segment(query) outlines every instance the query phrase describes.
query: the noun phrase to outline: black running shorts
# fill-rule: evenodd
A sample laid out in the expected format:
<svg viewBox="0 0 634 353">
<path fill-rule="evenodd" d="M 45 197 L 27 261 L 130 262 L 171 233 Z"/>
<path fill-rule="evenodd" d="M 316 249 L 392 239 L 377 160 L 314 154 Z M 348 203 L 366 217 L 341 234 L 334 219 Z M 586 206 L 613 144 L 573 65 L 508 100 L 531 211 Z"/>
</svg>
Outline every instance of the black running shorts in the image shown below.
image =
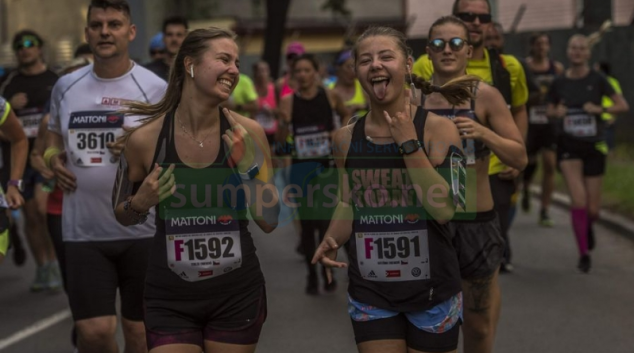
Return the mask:
<svg viewBox="0 0 634 353">
<path fill-rule="evenodd" d="M 413 324 L 409 322 L 404 313 L 392 317 L 367 321 L 356 321 L 351 319 L 356 342 L 358 344 L 369 341 L 384 340 L 405 340 L 409 348 L 419 351 L 428 352 L 448 352 L 456 350 L 458 345 L 459 340 L 460 324 L 458 323 L 449 330 L 442 333 L 432 333 L 419 329 Z"/>
<path fill-rule="evenodd" d="M 479 212 L 474 220 L 468 220 L 454 221 L 450 223 L 453 235 L 452 241 L 458 257 L 460 268 L 461 277 L 465 280 L 487 278 L 494 274 L 499 268 L 503 258 L 505 242 L 501 234 L 500 224 L 496 212 L 492 210 L 487 212 Z"/>
<path fill-rule="evenodd" d="M 526 151 L 528 156 L 534 156 L 542 150 L 553 151 L 554 153 L 557 149 L 557 127 L 553 124 L 530 124 L 528 130 L 526 145 Z"/>
<path fill-rule="evenodd" d="M 104 316 L 116 315 L 116 294 L 118 288 L 121 296 L 121 314 L 123 318 L 133 321 L 143 321 L 143 295 L 146 270 L 153 238 L 143 239 L 94 242 L 65 242 L 66 268 L 68 280 L 67 284 L 70 307 L 75 321 Z"/>
<path fill-rule="evenodd" d="M 267 315 L 267 304 L 265 286 L 258 286 L 251 290 L 234 294 L 215 296 L 202 300 L 173 300 L 150 298 L 145 298 L 145 321 L 147 344 L 149 350 L 160 346 L 172 344 L 190 344 L 197 345 L 204 349 L 204 340 L 222 343 L 242 345 L 256 344 Z"/>
<path fill-rule="evenodd" d="M 557 155 L 558 163 L 568 160 L 581 160 L 583 163 L 583 175 L 587 177 L 602 176 L 605 172 L 606 164 L 607 146 L 606 142 L 590 142 L 575 140 L 568 138 L 561 138 L 558 144 Z"/>
</svg>

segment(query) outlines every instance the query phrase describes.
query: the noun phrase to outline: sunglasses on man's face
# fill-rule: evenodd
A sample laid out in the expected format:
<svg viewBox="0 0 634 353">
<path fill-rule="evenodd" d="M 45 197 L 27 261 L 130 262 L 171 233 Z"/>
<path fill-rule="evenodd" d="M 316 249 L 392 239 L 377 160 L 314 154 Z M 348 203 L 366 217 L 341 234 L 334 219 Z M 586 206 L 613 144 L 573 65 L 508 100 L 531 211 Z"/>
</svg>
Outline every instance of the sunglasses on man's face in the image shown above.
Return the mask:
<svg viewBox="0 0 634 353">
<path fill-rule="evenodd" d="M 478 18 L 480 23 L 484 24 L 492 22 L 492 18 L 491 14 L 478 14 L 470 12 L 462 12 L 455 15 L 460 19 L 465 22 L 471 23 L 475 21 L 477 17 Z"/>
<path fill-rule="evenodd" d="M 24 41 L 16 42 L 14 45 L 14 49 L 15 51 L 19 51 L 20 49 L 27 48 L 36 47 L 40 44 L 36 41 L 32 40 L 22 40 Z"/>
<path fill-rule="evenodd" d="M 445 50 L 447 43 L 451 50 L 455 52 L 459 51 L 466 45 L 467 41 L 461 38 L 455 37 L 457 38 L 452 38 L 446 42 L 444 39 L 435 39 L 429 42 L 428 47 L 434 52 L 439 53 Z"/>
</svg>

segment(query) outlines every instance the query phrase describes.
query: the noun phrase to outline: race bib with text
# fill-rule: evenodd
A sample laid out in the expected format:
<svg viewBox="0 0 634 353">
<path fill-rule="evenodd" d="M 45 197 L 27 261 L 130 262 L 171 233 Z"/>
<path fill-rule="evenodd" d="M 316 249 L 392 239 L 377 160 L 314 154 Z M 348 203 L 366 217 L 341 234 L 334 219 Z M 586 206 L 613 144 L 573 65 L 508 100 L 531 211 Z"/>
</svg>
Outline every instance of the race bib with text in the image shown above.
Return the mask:
<svg viewBox="0 0 634 353">
<path fill-rule="evenodd" d="M 109 165 L 117 162 L 117 159 L 111 153 L 107 147 L 107 143 L 115 142 L 116 138 L 121 134 L 124 122 L 124 118 L 123 114 L 113 112 L 101 111 L 83 111 L 71 113 L 68 129 L 68 139 L 70 154 L 70 158 L 76 166 L 88 167 Z"/>
</svg>

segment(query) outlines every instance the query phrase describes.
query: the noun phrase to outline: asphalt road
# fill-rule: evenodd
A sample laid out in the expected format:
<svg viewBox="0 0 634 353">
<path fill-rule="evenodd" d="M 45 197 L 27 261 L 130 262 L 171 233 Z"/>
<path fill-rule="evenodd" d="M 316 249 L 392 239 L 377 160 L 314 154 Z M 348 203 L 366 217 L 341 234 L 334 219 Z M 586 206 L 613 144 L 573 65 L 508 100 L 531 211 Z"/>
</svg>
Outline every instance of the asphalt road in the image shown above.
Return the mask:
<svg viewBox="0 0 634 353">
<path fill-rule="evenodd" d="M 515 273 L 502 276 L 503 308 L 496 343 L 496 352 L 527 353 L 542 352 L 592 353 L 596 352 L 629 353 L 634 352 L 634 336 L 631 331 L 634 313 L 634 241 L 597 226 L 597 248 L 593 254 L 593 268 L 589 275 L 581 274 L 576 268 L 577 258 L 576 249 L 567 212 L 553 209 L 552 214 L 557 224 L 553 229 L 538 228 L 535 215 L 519 215 L 512 229 Z M 257 352 L 266 353 L 293 352 L 356 352 L 354 341 L 346 309 L 346 281 L 344 272 L 337 273 L 340 285 L 336 293 L 311 297 L 304 295 L 306 271 L 301 259 L 294 251 L 297 239 L 291 225 L 268 235 L 255 232 L 256 243 L 267 282 L 269 314 Z M 24 267 L 15 267 L 9 258 L 0 267 L 0 353 L 72 353 L 69 339 L 71 324 L 65 295 L 61 293 L 29 293 L 28 288 L 34 274 L 34 265 L 31 257 Z"/>
</svg>

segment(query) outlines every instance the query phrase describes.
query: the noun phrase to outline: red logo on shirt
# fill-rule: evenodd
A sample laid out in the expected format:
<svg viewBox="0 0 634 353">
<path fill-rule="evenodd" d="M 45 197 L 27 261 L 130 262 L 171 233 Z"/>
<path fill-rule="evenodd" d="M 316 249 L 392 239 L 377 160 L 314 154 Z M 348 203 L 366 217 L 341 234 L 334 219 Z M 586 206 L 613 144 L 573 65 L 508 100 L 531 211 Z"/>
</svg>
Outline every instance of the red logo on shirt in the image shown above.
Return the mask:
<svg viewBox="0 0 634 353">
<path fill-rule="evenodd" d="M 218 218 L 218 222 L 223 225 L 229 225 L 232 221 L 233 219 L 231 215 L 223 215 L 219 217 Z"/>
<path fill-rule="evenodd" d="M 399 270 L 386 270 L 386 277 L 389 278 L 396 278 L 401 277 L 401 271 Z"/>
<path fill-rule="evenodd" d="M 213 275 L 213 271 L 211 270 L 207 271 L 199 271 L 199 273 L 198 277 L 208 277 Z"/>
</svg>

